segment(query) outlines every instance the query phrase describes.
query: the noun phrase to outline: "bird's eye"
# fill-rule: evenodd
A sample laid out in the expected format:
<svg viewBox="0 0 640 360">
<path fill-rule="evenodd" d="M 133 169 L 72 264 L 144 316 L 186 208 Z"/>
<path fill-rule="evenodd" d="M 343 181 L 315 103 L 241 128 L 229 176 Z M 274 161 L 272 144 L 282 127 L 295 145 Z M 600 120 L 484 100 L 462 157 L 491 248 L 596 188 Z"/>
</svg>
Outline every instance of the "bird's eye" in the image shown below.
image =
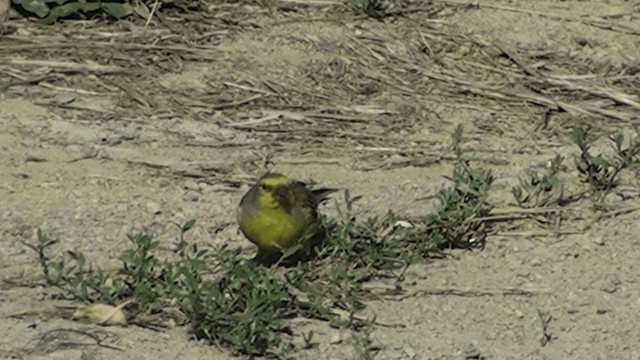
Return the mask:
<svg viewBox="0 0 640 360">
<path fill-rule="evenodd" d="M 266 184 L 263 183 L 261 184 L 260 185 L 263 190 L 267 190 L 268 188 Z"/>
</svg>

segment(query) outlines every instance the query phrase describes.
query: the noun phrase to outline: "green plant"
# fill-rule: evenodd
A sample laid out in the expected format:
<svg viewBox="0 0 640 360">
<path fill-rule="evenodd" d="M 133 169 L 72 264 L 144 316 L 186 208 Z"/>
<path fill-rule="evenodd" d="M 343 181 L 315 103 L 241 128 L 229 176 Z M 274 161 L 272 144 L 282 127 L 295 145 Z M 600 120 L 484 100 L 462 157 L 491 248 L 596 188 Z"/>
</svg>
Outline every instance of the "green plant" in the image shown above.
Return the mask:
<svg viewBox="0 0 640 360">
<path fill-rule="evenodd" d="M 485 223 L 480 219 L 491 211 L 492 207 L 487 201 L 488 193 L 494 180 L 491 171 L 470 166 L 470 160 L 466 158 L 460 146 L 463 130 L 462 124 L 452 133 L 452 147 L 457 159 L 457 162 L 451 177 L 445 177 L 452 181 L 453 185 L 441 190 L 438 195 L 439 206 L 436 212 L 426 217 L 426 227 L 431 239 L 418 249 L 423 253 L 430 251 L 432 247 L 443 248 L 472 248 L 484 245 L 486 234 Z"/>
<path fill-rule="evenodd" d="M 239 353 L 253 356 L 268 354 L 281 345 L 281 333 L 291 333 L 282 320 L 295 314 L 294 298 L 288 289 L 287 283 L 274 276 L 263 267 L 256 267 L 238 258 L 237 254 L 224 247 L 214 250 L 221 261 L 219 270 L 223 275 L 215 280 L 206 280 L 203 275 L 205 263 L 201 255 L 196 256 L 179 269 L 181 276 L 181 293 L 179 305 L 190 321 L 191 327 L 196 337 L 206 339 L 214 343 L 229 347 Z"/>
<path fill-rule="evenodd" d="M 61 280 L 59 277 L 60 272 L 56 272 L 56 276 L 53 276 L 50 270 L 51 260 L 47 253 L 50 248 L 56 245 L 59 241 L 58 240 L 50 239 L 48 235 L 42 232 L 41 229 L 37 229 L 37 244 L 31 244 L 25 241 L 21 242 L 26 246 L 36 252 L 38 257 L 38 261 L 40 265 L 46 280 L 48 284 L 56 286 Z"/>
<path fill-rule="evenodd" d="M 389 3 L 385 0 L 346 0 L 347 6 L 353 11 L 358 14 L 365 14 L 370 17 L 374 19 L 380 20 L 388 15 Z"/>
<path fill-rule="evenodd" d="M 326 226 L 332 229 L 327 236 L 326 245 L 320 253 L 318 257 L 341 258 L 355 268 L 368 268 L 382 271 L 393 270 L 404 267 L 415 260 L 408 249 L 403 245 L 402 240 L 406 237 L 406 233 L 396 222 L 396 216 L 393 212 L 389 211 L 386 217 L 374 216 L 361 221 L 354 217 L 341 222 L 336 222 L 324 219 Z M 352 203 L 347 190 L 344 195 L 348 205 Z"/>
<path fill-rule="evenodd" d="M 109 1 L 93 0 L 12 0 L 14 4 L 18 6 L 27 13 L 35 16 L 40 23 L 50 25 L 64 18 L 71 17 L 77 17 L 99 15 L 106 15 L 117 19 L 121 19 L 136 13 L 136 7 L 145 7 L 150 8 L 159 5 L 150 0 L 146 1 L 136 0 L 113 0 Z M 185 11 L 197 9 L 199 5 L 198 0 L 170 3 L 164 3 L 165 8 L 172 6 L 178 7 Z"/>
<path fill-rule="evenodd" d="M 399 293 L 409 265 L 445 248 L 457 247 L 468 248 L 481 244 L 486 234 L 486 222 L 481 218 L 492 209 L 486 198 L 493 179 L 489 171 L 470 166 L 460 147 L 462 130 L 460 126 L 453 135 L 453 146 L 458 158 L 451 180 L 452 184 L 438 194 L 439 206 L 434 213 L 415 219 L 403 218 L 390 209 L 386 215 L 359 219 L 354 213 L 354 204 L 362 198 L 345 191 L 340 220 L 322 218 L 328 236 L 313 259 L 288 266 L 265 268 L 240 258 L 238 251 L 225 246 L 205 247 L 187 243 L 185 234 L 195 226 L 194 219 L 181 225 L 179 237 L 173 252 L 166 252 L 167 259 L 158 254 L 159 242 L 147 234 L 129 236 L 130 246 L 119 256 L 120 266 L 114 271 L 105 271 L 92 264 L 77 250 L 60 257 L 52 257 L 47 253 L 58 243 L 39 231 L 37 244 L 26 244 L 36 252 L 47 282 L 62 289 L 67 295 L 88 302 L 106 302 L 112 304 L 131 301 L 133 323 L 144 323 L 142 315 L 161 317 L 169 306 L 178 311 L 195 337 L 229 349 L 234 353 L 252 357 L 269 355 L 281 357 L 294 350 L 290 318 L 302 317 L 327 321 L 332 326 L 355 331 L 354 344 L 358 359 L 372 359 L 379 349 L 373 345 L 370 336 L 376 321 L 359 316 L 373 293 L 365 284 L 374 279 L 385 278 L 394 281 L 391 293 Z M 303 349 L 314 347 L 312 333 L 303 334 Z M 284 259 L 294 250 L 287 250 Z"/>
<path fill-rule="evenodd" d="M 353 342 L 355 359 L 360 360 L 374 360 L 381 348 L 375 345 L 371 335 L 374 329 L 375 319 L 367 321 L 367 322 L 362 332 L 353 336 Z"/>
<path fill-rule="evenodd" d="M 283 337 L 292 332 L 286 320 L 295 316 L 322 319 L 343 327 L 358 328 L 359 322 L 354 318 L 343 320 L 332 310 L 340 308 L 354 314 L 365 307 L 359 299 L 360 276 L 345 269 L 336 271 L 332 274 L 311 267 L 306 264 L 287 269 L 268 269 L 239 258 L 238 252 L 225 247 L 200 249 L 197 245 L 187 245 L 183 235 L 196 224 L 190 220 L 180 228 L 179 250 L 180 260 L 173 262 L 160 259 L 157 254 L 159 243 L 146 233 L 128 237 L 132 245 L 120 255 L 121 265 L 116 271 L 103 271 L 88 263 L 82 252 L 69 252 L 59 260 L 52 259 L 46 252 L 59 242 L 39 231 L 38 243 L 25 245 L 36 251 L 47 282 L 58 287 L 73 298 L 89 302 L 119 303 L 131 299 L 137 307 L 131 316 L 136 324 L 137 315 L 160 316 L 168 304 L 174 304 L 189 324 L 193 334 L 198 338 L 229 348 L 235 353 L 252 356 L 282 355 L 291 349 L 291 342 L 283 341 Z M 311 336 L 306 345 L 311 346 Z"/>
<path fill-rule="evenodd" d="M 549 326 L 553 318 L 549 313 L 538 309 L 537 312 L 541 327 L 541 331 L 542 333 L 540 339 L 541 346 L 546 346 L 549 342 L 553 340 L 553 336 L 549 330 Z"/>
<path fill-rule="evenodd" d="M 533 170 L 527 171 L 526 177 L 519 177 L 519 185 L 512 188 L 512 193 L 520 206 L 526 208 L 534 208 L 548 206 L 554 204 L 558 204 L 563 202 L 563 192 L 557 176 L 560 171 L 565 171 L 566 167 L 563 164 L 563 159 L 560 155 L 556 155 L 556 157 L 549 162 L 549 165 L 544 173 L 540 174 Z"/>
<path fill-rule="evenodd" d="M 104 2 L 96 0 L 92 1 L 58 0 L 13 0 L 14 4 L 21 6 L 27 12 L 36 16 L 39 22 L 46 24 L 53 24 L 60 18 L 66 17 L 75 14 L 98 12 L 103 12 L 118 19 L 131 15 L 134 11 L 133 7 L 128 1 L 118 2 Z"/>
<path fill-rule="evenodd" d="M 594 155 L 591 152 L 591 146 L 599 137 L 592 134 L 590 126 L 578 126 L 573 129 L 572 136 L 574 141 L 578 146 L 581 154 L 574 159 L 576 167 L 580 175 L 582 182 L 589 184 L 597 202 L 603 202 L 605 198 L 610 192 L 614 188 L 618 185 L 618 177 L 624 169 L 631 167 L 637 169 L 638 167 L 640 152 L 640 135 L 636 128 L 636 135 L 629 140 L 629 144 L 625 147 L 625 138 L 623 134 L 619 132 L 609 135 L 608 138 L 612 143 L 613 156 L 606 156 L 602 154 Z"/>
</svg>

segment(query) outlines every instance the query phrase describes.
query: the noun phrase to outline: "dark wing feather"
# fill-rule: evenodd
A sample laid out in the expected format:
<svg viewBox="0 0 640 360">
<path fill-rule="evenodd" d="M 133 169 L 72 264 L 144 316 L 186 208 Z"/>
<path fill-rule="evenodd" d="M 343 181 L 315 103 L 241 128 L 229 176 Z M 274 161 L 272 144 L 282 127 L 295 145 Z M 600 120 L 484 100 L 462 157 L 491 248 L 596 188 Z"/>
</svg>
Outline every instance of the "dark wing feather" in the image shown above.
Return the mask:
<svg viewBox="0 0 640 360">
<path fill-rule="evenodd" d="M 325 188 L 321 188 L 319 189 L 314 189 L 311 191 L 316 208 L 319 204 L 320 204 L 328 199 L 331 194 L 338 191 L 338 189 Z"/>
</svg>

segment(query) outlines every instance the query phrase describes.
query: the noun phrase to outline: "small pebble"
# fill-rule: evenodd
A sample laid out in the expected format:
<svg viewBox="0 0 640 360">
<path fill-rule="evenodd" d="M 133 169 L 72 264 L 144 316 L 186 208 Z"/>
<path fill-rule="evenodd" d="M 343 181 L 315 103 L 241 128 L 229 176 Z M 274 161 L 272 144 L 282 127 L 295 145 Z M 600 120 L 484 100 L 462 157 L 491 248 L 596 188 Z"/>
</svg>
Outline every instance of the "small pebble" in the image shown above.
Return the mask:
<svg viewBox="0 0 640 360">
<path fill-rule="evenodd" d="M 585 46 L 590 45 L 590 40 L 585 37 L 581 36 L 579 36 L 575 38 L 576 43 L 581 46 Z"/>
<path fill-rule="evenodd" d="M 69 104 L 73 102 L 77 99 L 77 94 L 74 92 L 67 91 L 63 91 L 58 93 L 55 97 L 55 103 L 60 106 Z"/>
<path fill-rule="evenodd" d="M 199 201 L 200 197 L 200 195 L 198 192 L 194 191 L 188 191 L 183 197 L 183 199 L 184 201 L 193 202 Z"/>
<path fill-rule="evenodd" d="M 622 282 L 619 277 L 615 274 L 612 274 L 607 277 L 609 282 L 614 285 L 617 286 L 621 285 L 622 283 Z"/>
<path fill-rule="evenodd" d="M 469 344 L 465 347 L 464 352 L 464 359 L 469 360 L 477 360 L 484 359 L 484 357 L 478 349 L 473 344 Z"/>
<path fill-rule="evenodd" d="M 601 291 L 606 292 L 611 294 L 616 292 L 618 289 L 616 285 L 609 283 L 603 284 L 600 288 Z"/>
<path fill-rule="evenodd" d="M 593 240 L 593 241 L 596 245 L 600 246 L 604 246 L 605 244 L 605 242 L 603 238 L 602 237 L 598 237 Z"/>
<path fill-rule="evenodd" d="M 415 350 L 409 345 L 405 345 L 403 348 L 403 351 L 406 356 L 407 359 L 411 359 L 412 360 L 417 358 L 417 354 Z"/>
<path fill-rule="evenodd" d="M 192 180 L 188 180 L 190 181 L 185 182 L 184 186 L 182 187 L 186 190 L 198 190 L 200 189 L 199 184 Z"/>
<path fill-rule="evenodd" d="M 153 214 L 157 215 L 162 213 L 160 205 L 156 202 L 152 201 L 150 201 L 146 203 L 146 207 L 149 212 Z"/>
<path fill-rule="evenodd" d="M 341 344 L 343 341 L 343 334 L 342 330 L 334 332 L 334 333 L 331 338 L 330 343 L 334 345 Z"/>
<path fill-rule="evenodd" d="M 33 154 L 28 154 L 26 157 L 25 161 L 28 162 L 36 162 L 38 163 L 45 162 L 49 161 L 47 159 L 41 156 Z"/>
</svg>

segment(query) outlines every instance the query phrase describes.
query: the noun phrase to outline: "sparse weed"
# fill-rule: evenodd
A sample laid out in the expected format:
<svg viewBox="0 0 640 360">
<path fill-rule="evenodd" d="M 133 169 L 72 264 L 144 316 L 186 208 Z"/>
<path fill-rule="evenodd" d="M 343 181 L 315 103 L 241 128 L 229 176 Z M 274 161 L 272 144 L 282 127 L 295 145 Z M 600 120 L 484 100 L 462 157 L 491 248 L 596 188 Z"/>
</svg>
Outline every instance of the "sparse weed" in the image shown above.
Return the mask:
<svg viewBox="0 0 640 360">
<path fill-rule="evenodd" d="M 490 171 L 480 168 L 470 167 L 470 161 L 466 159 L 460 146 L 463 130 L 462 124 L 452 133 L 452 146 L 458 160 L 451 177 L 447 177 L 454 185 L 440 191 L 438 195 L 439 205 L 438 210 L 433 214 L 427 216 L 426 226 L 430 231 L 430 245 L 440 248 L 471 248 L 484 245 L 486 230 L 481 218 L 489 213 L 493 207 L 487 202 L 487 196 L 494 179 Z M 424 251 L 429 251 L 429 247 L 420 249 Z"/>
<path fill-rule="evenodd" d="M 237 254 L 225 248 L 215 250 L 216 255 L 221 260 L 219 270 L 223 276 L 215 279 L 208 279 L 204 276 L 205 262 L 203 256 L 195 256 L 178 270 L 181 276 L 179 295 L 179 306 L 190 321 L 190 325 L 195 336 L 232 349 L 238 353 L 252 356 L 269 354 L 280 348 L 282 333 L 290 333 L 283 320 L 296 314 L 296 309 L 294 303 L 295 299 L 289 291 L 286 282 L 270 273 L 266 268 L 254 266 L 238 258 Z"/>
<path fill-rule="evenodd" d="M 304 345 L 303 349 L 306 350 L 315 348 L 319 345 L 318 343 L 313 341 L 313 338 L 314 334 L 313 330 L 311 330 L 307 333 L 302 333 L 304 344 Z"/>
<path fill-rule="evenodd" d="M 353 336 L 353 341 L 355 360 L 373 360 L 381 349 L 375 345 L 371 335 L 374 329 L 375 319 L 367 322 L 367 323 L 362 332 Z"/>
<path fill-rule="evenodd" d="M 546 346 L 549 342 L 553 340 L 553 336 L 549 330 L 549 326 L 553 318 L 548 312 L 538 309 L 537 314 L 538 312 L 538 317 L 540 321 L 541 328 L 541 332 L 540 343 L 542 347 Z"/>
<path fill-rule="evenodd" d="M 486 234 L 484 224 L 479 218 L 489 214 L 491 207 L 486 200 L 487 193 L 493 181 L 493 177 L 490 171 L 478 168 L 471 168 L 467 162 L 461 162 L 456 168 L 451 179 L 455 185 L 441 191 L 438 196 L 439 206 L 437 213 L 427 216 L 427 226 L 431 231 L 431 243 L 439 248 L 471 248 L 484 245 Z M 429 251 L 428 247 L 422 250 Z"/>
<path fill-rule="evenodd" d="M 563 157 L 556 155 L 556 157 L 549 162 L 549 165 L 544 173 L 540 174 L 533 170 L 528 170 L 525 177 L 519 177 L 519 186 L 512 187 L 512 193 L 520 206 L 526 208 L 534 208 L 548 206 L 561 203 L 563 202 L 563 191 L 557 176 L 559 172 L 566 171 L 566 166 L 563 165 Z"/>
<path fill-rule="evenodd" d="M 625 139 L 623 134 L 619 132 L 614 133 L 608 137 L 612 144 L 613 152 L 613 156 L 606 156 L 602 154 L 594 155 L 591 152 L 591 146 L 599 137 L 592 134 L 590 126 L 578 126 L 573 129 L 572 137 L 574 141 L 578 146 L 580 150 L 580 155 L 575 157 L 575 164 L 583 183 L 587 183 L 591 189 L 597 204 L 604 202 L 606 197 L 618 184 L 619 176 L 625 168 L 638 168 L 640 152 L 640 134 L 636 130 L 636 136 L 629 140 L 629 144 L 625 147 Z"/>
<path fill-rule="evenodd" d="M 137 6 L 142 6 L 150 9 L 154 5 L 153 1 L 138 0 L 133 2 L 118 0 L 103 1 L 93 0 L 58 0 L 54 1 L 44 0 L 13 0 L 13 4 L 20 7 L 20 11 L 35 17 L 36 21 L 48 25 L 54 24 L 61 19 L 72 17 L 79 18 L 83 18 L 99 15 L 105 15 L 117 19 L 121 19 L 129 16 L 135 13 Z M 174 4 L 164 4 L 163 7 L 168 7 L 172 6 L 180 8 L 185 11 L 197 9 L 199 5 L 198 1 L 186 1 Z"/>
<path fill-rule="evenodd" d="M 471 167 L 458 146 L 463 131 L 460 127 L 452 136 L 458 162 L 450 179 L 453 184 L 440 192 L 437 212 L 417 219 L 404 219 L 391 210 L 383 217 L 358 218 L 354 213 L 354 205 L 360 198 L 345 191 L 340 220 L 322 218 L 327 231 L 326 241 L 319 247 L 316 258 L 287 267 L 260 267 L 239 257 L 238 252 L 225 246 L 214 248 L 200 248 L 195 244 L 188 244 L 184 235 L 196 225 L 193 220 L 180 226 L 180 235 L 173 252 L 166 253 L 172 260 L 159 257 L 159 242 L 147 234 L 130 236 L 130 246 L 120 256 L 121 265 L 117 271 L 103 271 L 88 263 L 82 252 L 70 252 L 61 260 L 51 259 L 47 252 L 58 243 L 39 232 L 37 245 L 27 245 L 36 252 L 46 279 L 72 297 L 89 302 L 119 303 L 129 301 L 137 307 L 132 315 L 162 315 L 168 305 L 177 309 L 195 337 L 229 349 L 234 353 L 252 357 L 265 355 L 284 356 L 293 350 L 289 318 L 302 317 L 324 320 L 333 326 L 356 331 L 354 345 L 358 359 L 373 359 L 378 350 L 369 336 L 376 322 L 359 316 L 371 294 L 364 284 L 374 279 L 391 278 L 399 291 L 409 265 L 442 249 L 455 247 L 470 248 L 482 243 L 487 232 L 482 218 L 491 208 L 486 199 L 492 180 L 491 172 Z M 304 334 L 303 348 L 313 348 L 313 333 Z"/>
<path fill-rule="evenodd" d="M 365 14 L 369 17 L 377 20 L 381 20 L 388 15 L 388 11 L 389 5 L 386 0 L 346 0 L 346 5 L 353 11 L 358 14 Z"/>
<path fill-rule="evenodd" d="M 69 252 L 63 260 L 55 261 L 49 258 L 47 250 L 57 243 L 40 232 L 38 244 L 28 246 L 38 253 L 47 281 L 77 299 L 90 302 L 118 303 L 125 299 L 132 299 L 137 308 L 132 316 L 142 313 L 159 315 L 167 303 L 173 303 L 189 322 L 194 336 L 231 349 L 234 353 L 252 356 L 282 355 L 290 349 L 290 343 L 283 340 L 285 334 L 292 334 L 285 320 L 297 316 L 322 319 L 343 327 L 358 329 L 360 325 L 354 320 L 342 321 L 331 309 L 336 306 L 354 314 L 364 308 L 364 304 L 358 299 L 361 277 L 358 273 L 337 269 L 324 281 L 318 281 L 320 272 L 305 264 L 289 269 L 272 269 L 256 266 L 240 258 L 237 252 L 224 247 L 203 250 L 194 245 L 187 245 L 182 235 L 196 224 L 189 222 L 182 227 L 181 240 L 181 259 L 176 264 L 157 258 L 158 242 L 145 233 L 130 237 L 131 245 L 120 257 L 122 264 L 118 271 L 110 272 L 99 270 L 88 264 L 84 255 L 78 252 Z"/>
<path fill-rule="evenodd" d="M 56 245 L 59 241 L 54 239 L 50 239 L 48 235 L 44 233 L 39 229 L 37 231 L 37 244 L 31 244 L 27 242 L 23 242 L 24 245 L 36 252 L 38 257 L 38 261 L 40 265 L 46 280 L 48 284 L 53 285 L 57 285 L 60 280 L 57 276 L 53 278 L 50 271 L 51 260 L 48 255 L 47 252 L 50 248 Z"/>
</svg>

